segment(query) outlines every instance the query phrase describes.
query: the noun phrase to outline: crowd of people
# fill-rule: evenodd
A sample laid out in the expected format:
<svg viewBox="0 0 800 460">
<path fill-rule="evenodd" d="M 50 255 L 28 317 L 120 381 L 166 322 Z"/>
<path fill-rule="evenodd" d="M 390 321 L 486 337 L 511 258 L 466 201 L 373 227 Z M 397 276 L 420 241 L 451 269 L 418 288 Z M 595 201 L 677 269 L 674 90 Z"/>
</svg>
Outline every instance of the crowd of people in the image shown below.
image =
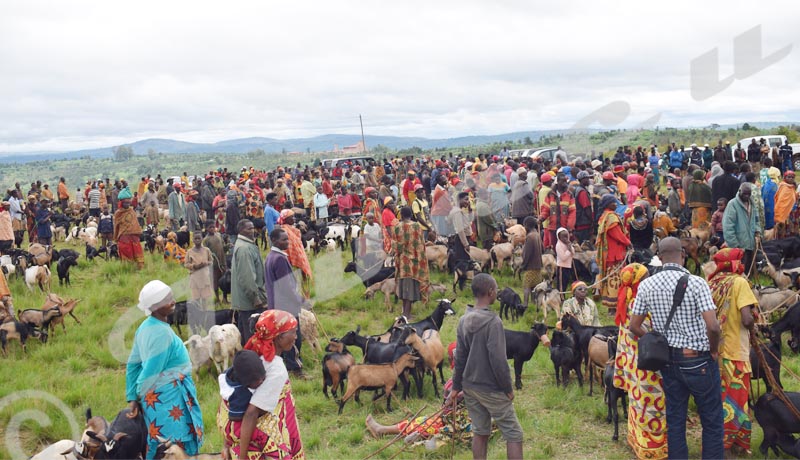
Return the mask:
<svg viewBox="0 0 800 460">
<path fill-rule="evenodd" d="M 145 263 L 140 242 L 144 227 L 169 230 L 164 257 L 182 264 L 190 271 L 191 303 L 206 312 L 219 297 L 219 279 L 228 268 L 231 273 L 231 302 L 245 347 L 255 355 L 242 354 L 219 380 L 228 415 L 222 426 L 227 444 L 239 458 L 303 456 L 288 377 L 306 378 L 299 353 L 302 338 L 298 325 L 299 309 L 311 307 L 312 270 L 298 221 L 318 227 L 334 219 L 361 226 L 361 236 L 355 243 L 362 279 L 371 277 L 392 257 L 404 316 L 411 317 L 413 303 L 423 299 L 430 284 L 425 242 L 447 241 L 455 263 L 471 260 L 470 247 L 490 248 L 510 225 L 521 224 L 526 232 L 521 266 L 526 306 L 533 287 L 542 280 L 542 256 L 547 250 L 556 255 L 558 288 L 568 296 L 563 309 L 586 325 L 600 325 L 599 315 L 586 283 L 575 278 L 574 244 L 596 247 L 600 301 L 620 327 L 615 385 L 631 393 L 627 440 L 638 458 L 686 457 L 685 424 L 688 395 L 694 396 L 704 429 L 703 454 L 712 457 L 733 446 L 748 451 L 750 432 L 746 390 L 749 386 L 749 332 L 757 304 L 741 274 L 751 266 L 756 240 L 770 230 L 778 236 L 797 234 L 797 194 L 790 146 L 772 149 L 763 143 L 734 149 L 720 141 L 717 147 L 679 149 L 672 143 L 662 156 L 655 147 L 622 148 L 607 158 L 546 161 L 481 154 L 475 157 L 413 157 L 338 163 L 332 168 L 308 165 L 261 170 L 251 167 L 234 172 L 222 169 L 195 176 L 142 177 L 136 186 L 121 180 L 90 181 L 72 197 L 62 177 L 55 197 L 47 185 L 36 181 L 25 195 L 18 184 L 8 190 L 0 211 L 0 252 L 31 242 L 52 245 L 51 225 L 58 213 L 97 221 L 101 237 L 118 245 L 120 257 L 143 269 Z M 154 281 L 143 288 L 139 306 L 149 317 L 139 329 L 129 365 L 127 395 L 134 413 L 142 412 L 147 422 L 167 427 L 161 432 L 180 440 L 191 455 L 202 442 L 202 420 L 196 417 L 197 404 L 185 349 L 164 321 L 175 305 L 169 287 Z M 476 303 L 459 325 L 453 396 L 462 389 L 474 428 L 473 451 L 478 459 L 483 454 L 492 417 L 506 436 L 510 458 L 521 458 L 521 433 L 513 410 L 510 380 L 488 377 L 479 357 L 498 355 L 503 336 L 493 338 L 492 349 L 478 349 L 471 336 L 483 325 L 498 323 L 489 307 L 496 297 L 497 283 L 477 276 L 473 282 Z M 637 338 L 649 329 L 663 330 L 676 284 L 686 272 L 677 231 L 687 227 L 710 230 L 713 244 L 725 248 L 714 256 L 717 266 L 712 287 L 693 276 L 667 338 L 674 358 L 662 373 L 636 370 Z M 644 264 L 652 258 L 652 247 L 657 240 L 664 270 L 650 277 Z M 174 430 L 163 420 L 168 406 L 180 407 L 181 427 Z M 269 251 L 265 259 L 255 240 L 262 231 L 270 239 Z M 188 251 L 176 243 L 179 230 L 190 233 L 192 245 Z M 248 324 L 252 314 L 261 314 L 254 330 Z"/>
</svg>

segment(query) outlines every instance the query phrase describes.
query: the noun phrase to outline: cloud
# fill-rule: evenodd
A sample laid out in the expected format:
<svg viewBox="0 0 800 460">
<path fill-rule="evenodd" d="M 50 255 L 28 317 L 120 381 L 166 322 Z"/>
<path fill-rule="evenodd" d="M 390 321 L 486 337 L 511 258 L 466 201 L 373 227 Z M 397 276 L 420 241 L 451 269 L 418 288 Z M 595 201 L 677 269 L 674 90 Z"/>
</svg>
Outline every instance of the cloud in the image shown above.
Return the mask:
<svg viewBox="0 0 800 460">
<path fill-rule="evenodd" d="M 376 134 L 441 137 L 566 127 L 612 101 L 627 101 L 633 111 L 622 126 L 632 126 L 657 113 L 664 113 L 659 124 L 680 125 L 770 120 L 797 121 L 800 91 L 793 82 L 799 66 L 796 51 L 764 71 L 735 83 L 702 103 L 690 98 L 689 61 L 714 48 L 719 49 L 721 77 L 733 73 L 733 37 L 761 23 L 764 55 L 795 41 L 793 16 L 784 3 L 765 9 L 783 13 L 754 18 L 744 3 L 717 2 L 656 4 L 630 1 L 611 4 L 586 1 L 551 3 L 518 1 L 300 2 L 283 3 L 244 1 L 222 4 L 215 2 L 50 2 L 34 1 L 0 3 L 0 57 L 4 70 L 0 75 L 0 151 L 71 150 L 133 141 L 145 137 L 168 137 L 191 141 L 213 141 L 242 136 L 299 137 L 328 133 L 357 133 L 359 113 L 364 115 L 366 131 Z"/>
</svg>

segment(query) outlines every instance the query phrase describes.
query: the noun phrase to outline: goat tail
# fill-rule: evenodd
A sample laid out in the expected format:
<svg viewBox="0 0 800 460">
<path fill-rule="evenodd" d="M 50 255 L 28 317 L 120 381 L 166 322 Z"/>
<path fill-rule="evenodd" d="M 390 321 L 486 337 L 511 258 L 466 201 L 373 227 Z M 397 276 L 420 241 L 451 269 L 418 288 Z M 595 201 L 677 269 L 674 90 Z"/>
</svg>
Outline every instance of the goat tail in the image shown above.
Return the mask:
<svg viewBox="0 0 800 460">
<path fill-rule="evenodd" d="M 92 416 L 91 407 L 87 407 L 85 414 L 85 415 L 87 422 L 92 418 Z"/>
</svg>

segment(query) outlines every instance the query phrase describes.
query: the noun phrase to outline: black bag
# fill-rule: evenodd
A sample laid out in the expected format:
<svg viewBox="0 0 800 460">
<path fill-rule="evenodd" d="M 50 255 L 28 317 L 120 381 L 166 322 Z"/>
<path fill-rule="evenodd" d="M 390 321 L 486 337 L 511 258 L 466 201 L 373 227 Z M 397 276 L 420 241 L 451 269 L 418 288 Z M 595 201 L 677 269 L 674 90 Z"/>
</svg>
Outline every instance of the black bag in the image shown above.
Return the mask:
<svg viewBox="0 0 800 460">
<path fill-rule="evenodd" d="M 638 356 L 637 365 L 639 369 L 651 371 L 661 371 L 669 361 L 669 347 L 666 335 L 677 308 L 683 300 L 688 284 L 689 274 L 684 274 L 678 281 L 673 299 L 673 304 L 667 320 L 665 324 L 663 334 L 653 331 L 647 333 L 638 339 Z"/>
</svg>

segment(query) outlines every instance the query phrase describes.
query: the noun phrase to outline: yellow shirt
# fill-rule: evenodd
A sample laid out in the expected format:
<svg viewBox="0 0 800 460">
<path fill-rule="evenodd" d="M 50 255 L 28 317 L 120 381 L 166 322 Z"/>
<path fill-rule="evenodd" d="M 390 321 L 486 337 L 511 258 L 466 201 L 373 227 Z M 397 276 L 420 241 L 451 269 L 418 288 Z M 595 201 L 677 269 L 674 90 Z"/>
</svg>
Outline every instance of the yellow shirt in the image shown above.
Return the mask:
<svg viewBox="0 0 800 460">
<path fill-rule="evenodd" d="M 748 330 L 741 325 L 741 308 L 759 305 L 747 281 L 743 276 L 737 276 L 732 283 L 729 294 L 723 304 L 717 306 L 717 316 L 719 320 L 722 333 L 720 347 L 720 356 L 732 360 L 745 362 L 745 372 L 751 372 L 749 359 L 750 343 Z"/>
</svg>

